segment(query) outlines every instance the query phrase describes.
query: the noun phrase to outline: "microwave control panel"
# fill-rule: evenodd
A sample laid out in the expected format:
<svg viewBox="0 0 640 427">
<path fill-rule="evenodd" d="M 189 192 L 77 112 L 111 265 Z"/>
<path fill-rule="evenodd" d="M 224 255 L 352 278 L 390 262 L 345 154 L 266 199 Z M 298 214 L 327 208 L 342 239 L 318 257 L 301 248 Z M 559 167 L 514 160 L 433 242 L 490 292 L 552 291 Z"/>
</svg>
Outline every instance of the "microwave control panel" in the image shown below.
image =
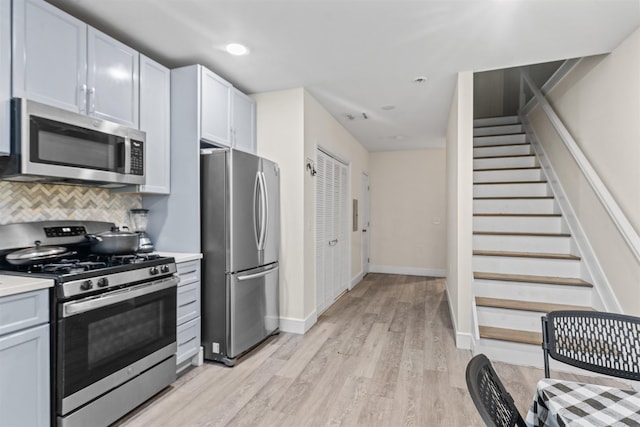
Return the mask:
<svg viewBox="0 0 640 427">
<path fill-rule="evenodd" d="M 144 145 L 142 141 L 135 140 L 131 139 L 131 153 L 130 174 L 137 175 L 144 175 L 144 152 L 143 147 Z"/>
</svg>

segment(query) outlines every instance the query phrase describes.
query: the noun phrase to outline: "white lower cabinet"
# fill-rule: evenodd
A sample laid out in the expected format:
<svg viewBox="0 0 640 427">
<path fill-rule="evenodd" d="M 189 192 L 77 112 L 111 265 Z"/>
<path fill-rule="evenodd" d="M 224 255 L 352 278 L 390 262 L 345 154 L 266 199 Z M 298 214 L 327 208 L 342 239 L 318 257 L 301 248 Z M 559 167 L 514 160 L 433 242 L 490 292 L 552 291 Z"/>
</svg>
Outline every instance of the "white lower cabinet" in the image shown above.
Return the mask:
<svg viewBox="0 0 640 427">
<path fill-rule="evenodd" d="M 13 426 L 50 426 L 50 386 L 48 290 L 39 290 L 0 298 L 0 425 Z"/>
<path fill-rule="evenodd" d="M 177 291 L 177 372 L 181 371 L 190 365 L 198 365 L 202 364 L 201 357 L 201 307 L 200 288 L 201 284 L 200 275 L 200 260 L 195 260 L 177 263 L 177 270 L 180 280 Z"/>
</svg>

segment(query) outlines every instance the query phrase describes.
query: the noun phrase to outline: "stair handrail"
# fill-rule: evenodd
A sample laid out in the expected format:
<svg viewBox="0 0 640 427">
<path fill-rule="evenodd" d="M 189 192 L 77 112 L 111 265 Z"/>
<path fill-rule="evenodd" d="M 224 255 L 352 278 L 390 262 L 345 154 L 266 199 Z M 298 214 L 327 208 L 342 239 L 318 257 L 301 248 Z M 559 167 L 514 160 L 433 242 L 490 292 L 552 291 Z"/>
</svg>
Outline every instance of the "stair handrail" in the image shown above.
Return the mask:
<svg viewBox="0 0 640 427">
<path fill-rule="evenodd" d="M 629 221 L 618 204 L 613 197 L 560 118 L 537 86 L 530 77 L 528 70 L 524 68 L 520 68 L 521 78 L 527 85 L 531 91 L 534 98 L 545 113 L 563 142 L 565 146 L 574 159 L 620 233 L 638 261 L 640 262 L 640 236 Z"/>
</svg>

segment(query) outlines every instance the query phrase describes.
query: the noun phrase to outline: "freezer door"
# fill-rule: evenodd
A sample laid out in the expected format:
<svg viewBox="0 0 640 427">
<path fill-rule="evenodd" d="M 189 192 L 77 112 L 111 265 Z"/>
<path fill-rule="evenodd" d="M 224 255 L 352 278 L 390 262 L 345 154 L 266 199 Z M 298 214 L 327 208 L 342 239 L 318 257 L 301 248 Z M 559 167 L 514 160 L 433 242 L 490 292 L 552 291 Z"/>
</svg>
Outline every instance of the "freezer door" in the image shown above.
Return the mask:
<svg viewBox="0 0 640 427">
<path fill-rule="evenodd" d="M 265 264 L 275 262 L 279 260 L 280 227 L 280 204 L 279 181 L 279 170 L 277 164 L 266 159 L 261 159 L 262 163 L 262 173 L 266 204 L 265 209 L 266 213 L 264 237 L 262 247 L 261 264 Z"/>
<path fill-rule="evenodd" d="M 279 328 L 279 284 L 278 262 L 273 264 L 240 273 L 228 275 L 229 294 L 230 298 L 229 303 L 230 328 L 229 333 L 228 358 L 234 358 L 246 351 L 274 332 Z"/>
<path fill-rule="evenodd" d="M 259 247 L 260 229 L 261 220 L 260 216 L 261 208 L 261 185 L 260 158 L 251 154 L 236 150 L 231 150 L 230 155 L 230 206 L 231 206 L 228 217 L 230 234 L 230 257 L 227 271 L 233 273 L 265 264 L 261 258 L 261 251 Z"/>
</svg>

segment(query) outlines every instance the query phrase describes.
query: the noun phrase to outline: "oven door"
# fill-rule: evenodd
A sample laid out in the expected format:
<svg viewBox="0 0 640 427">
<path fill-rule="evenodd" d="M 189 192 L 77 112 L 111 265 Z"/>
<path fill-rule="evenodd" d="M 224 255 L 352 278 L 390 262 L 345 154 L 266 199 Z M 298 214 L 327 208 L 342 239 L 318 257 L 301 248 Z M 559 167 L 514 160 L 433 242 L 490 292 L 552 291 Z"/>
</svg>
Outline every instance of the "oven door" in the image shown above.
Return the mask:
<svg viewBox="0 0 640 427">
<path fill-rule="evenodd" d="M 92 297 L 63 303 L 59 305 L 56 364 L 57 372 L 57 396 L 58 414 L 64 415 L 136 376 L 173 355 L 176 350 L 176 286 L 179 280 L 176 275 L 166 278 L 137 285 Z"/>
</svg>

